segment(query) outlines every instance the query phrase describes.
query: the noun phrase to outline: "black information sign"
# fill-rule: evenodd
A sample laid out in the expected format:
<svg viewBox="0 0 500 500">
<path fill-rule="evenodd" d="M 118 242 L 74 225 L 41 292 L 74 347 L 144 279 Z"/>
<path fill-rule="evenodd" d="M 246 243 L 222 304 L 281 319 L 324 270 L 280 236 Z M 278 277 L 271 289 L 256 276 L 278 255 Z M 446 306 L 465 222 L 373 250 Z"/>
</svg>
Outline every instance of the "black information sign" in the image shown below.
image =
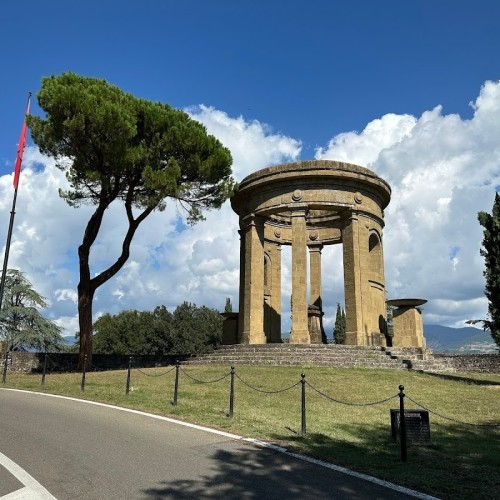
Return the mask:
<svg viewBox="0 0 500 500">
<path fill-rule="evenodd" d="M 405 410 L 404 414 L 406 431 L 407 442 L 426 443 L 430 443 L 430 432 L 429 415 L 428 411 L 422 410 Z M 398 409 L 390 409 L 391 421 L 391 430 L 393 439 L 399 442 L 400 412 Z"/>
</svg>

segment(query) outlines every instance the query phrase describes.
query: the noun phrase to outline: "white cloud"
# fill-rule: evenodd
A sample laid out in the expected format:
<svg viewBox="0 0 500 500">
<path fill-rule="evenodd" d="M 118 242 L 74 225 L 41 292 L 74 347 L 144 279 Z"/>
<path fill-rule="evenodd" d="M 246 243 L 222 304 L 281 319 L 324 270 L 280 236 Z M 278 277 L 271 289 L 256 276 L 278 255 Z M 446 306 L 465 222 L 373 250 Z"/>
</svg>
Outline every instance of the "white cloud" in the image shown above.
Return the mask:
<svg viewBox="0 0 500 500">
<path fill-rule="evenodd" d="M 238 304 L 239 256 L 238 219 L 227 202 L 220 210 L 207 213 L 205 221 L 193 227 L 185 226 L 175 202 L 168 202 L 166 211 L 153 213 L 139 228 L 131 245 L 131 257 L 119 273 L 96 291 L 94 306 L 94 319 L 107 312 L 116 313 L 124 309 L 152 309 L 162 303 L 171 309 L 185 300 L 222 309 L 225 303 L 225 297 L 230 296 L 234 304 Z M 78 283 L 77 250 L 87 222 L 92 212 L 92 207 L 70 208 L 58 195 L 58 188 L 68 188 L 65 176 L 55 166 L 54 161 L 40 154 L 36 148 L 28 147 L 25 152 L 18 197 L 14 234 L 10 253 L 9 266 L 22 269 L 40 292 L 47 297 L 51 305 L 46 314 L 64 328 L 69 335 L 78 330 L 76 305 L 77 301 L 76 288 Z M 235 176 L 238 180 L 255 170 L 276 163 L 297 160 L 301 142 L 272 132 L 269 127 L 256 121 L 246 122 L 242 117 L 232 118 L 223 112 L 203 106 L 190 109 L 191 115 L 202 123 L 232 151 Z M 119 254 L 126 224 L 123 206 L 116 202 L 107 210 L 99 236 L 91 251 L 91 271 L 94 275 L 108 267 Z M 0 177 L 0 207 L 5 213 L 9 212 L 13 193 L 11 174 Z M 0 232 L 6 234 L 8 221 L 3 218 L 0 222 Z"/>
<path fill-rule="evenodd" d="M 78 315 L 72 316 L 60 316 L 56 318 L 52 318 L 57 325 L 62 328 L 63 332 L 63 336 L 71 336 L 76 334 L 79 330 Z"/>
<path fill-rule="evenodd" d="M 440 106 L 425 112 L 419 117 L 387 115 L 367 125 L 361 133 L 352 132 L 332 138 L 327 149 L 318 149 L 316 157 L 321 158 L 341 159 L 369 167 L 392 185 L 392 200 L 386 211 L 386 223 L 384 247 L 387 288 L 391 297 L 415 296 L 429 299 L 424 317 L 426 322 L 439 322 L 451 325 L 463 324 L 463 319 L 481 317 L 486 315 L 486 301 L 483 295 L 484 283 L 482 275 L 484 264 L 479 252 L 483 232 L 477 221 L 477 213 L 482 210 L 491 211 L 495 190 L 500 184 L 500 82 L 486 82 L 473 106 L 474 114 L 471 120 L 463 120 L 457 115 L 444 115 Z"/>
<path fill-rule="evenodd" d="M 486 82 L 474 104 L 474 116 L 468 121 L 456 115 L 445 115 L 439 106 L 418 116 L 388 114 L 371 122 L 360 132 L 348 132 L 334 137 L 325 148 L 318 149 L 315 156 L 357 163 L 372 169 L 392 185 L 392 202 L 387 209 L 384 242 L 386 280 L 390 298 L 414 296 L 428 299 L 424 313 L 425 321 L 458 326 L 464 319 L 484 317 L 486 310 L 482 272 L 484 264 L 479 254 L 482 231 L 477 221 L 478 210 L 491 210 L 495 187 L 500 184 L 500 83 Z M 131 248 L 131 257 L 120 272 L 97 291 L 94 307 L 94 318 L 107 312 L 114 314 L 123 309 L 151 309 L 162 303 L 171 309 L 185 300 L 222 309 L 228 296 L 237 310 L 239 281 L 239 248 L 238 219 L 227 202 L 220 210 L 207 213 L 205 221 L 193 227 L 184 226 L 174 203 L 169 202 L 165 212 L 152 214 L 138 229 Z M 35 286 L 52 304 L 46 315 L 55 319 L 71 335 L 77 330 L 76 289 L 78 282 L 77 249 L 93 207 L 70 208 L 57 194 L 58 188 L 66 188 L 66 179 L 50 160 L 31 147 L 26 149 L 20 187 L 9 266 L 22 269 Z M 259 121 L 247 122 L 243 117 L 231 118 L 225 112 L 204 106 L 189 109 L 191 116 L 201 122 L 229 148 L 233 154 L 235 179 L 240 180 L 251 172 L 273 164 L 297 160 L 301 151 L 301 141 L 274 132 Z M 117 203 L 107 210 L 101 232 L 91 254 L 91 269 L 94 274 L 108 267 L 119 253 L 126 222 L 122 206 Z M 343 277 L 339 246 L 323 249 L 325 324 L 330 337 L 337 302 L 343 298 Z M 291 280 L 288 249 L 283 250 L 283 329 L 287 329 Z M 0 209 L 8 215 L 13 194 L 11 174 L 0 177 Z M 7 233 L 8 217 L 1 217 L 0 236 Z"/>
<path fill-rule="evenodd" d="M 60 301 L 69 300 L 73 302 L 75 304 L 77 304 L 78 300 L 78 295 L 75 289 L 57 289 L 53 292 L 55 297 L 58 302 Z"/>
<path fill-rule="evenodd" d="M 274 134 L 269 126 L 258 121 L 246 122 L 243 117 L 231 118 L 226 113 L 204 105 L 188 108 L 190 116 L 205 125 L 209 133 L 215 136 L 227 147 L 231 150 L 234 162 L 233 169 L 235 178 L 239 181 L 251 173 L 267 166 L 295 160 L 299 157 L 301 150 L 301 145 L 300 141 L 278 134 Z"/>
<path fill-rule="evenodd" d="M 317 148 L 315 157 L 318 159 L 329 159 L 353 163 L 366 166 L 374 162 L 378 157 L 381 151 L 401 143 L 401 141 L 410 135 L 413 128 L 417 120 L 413 116 L 405 115 L 385 114 L 381 119 L 376 119 L 369 123 L 361 133 L 353 132 L 341 133 L 330 140 L 327 148 Z"/>
</svg>

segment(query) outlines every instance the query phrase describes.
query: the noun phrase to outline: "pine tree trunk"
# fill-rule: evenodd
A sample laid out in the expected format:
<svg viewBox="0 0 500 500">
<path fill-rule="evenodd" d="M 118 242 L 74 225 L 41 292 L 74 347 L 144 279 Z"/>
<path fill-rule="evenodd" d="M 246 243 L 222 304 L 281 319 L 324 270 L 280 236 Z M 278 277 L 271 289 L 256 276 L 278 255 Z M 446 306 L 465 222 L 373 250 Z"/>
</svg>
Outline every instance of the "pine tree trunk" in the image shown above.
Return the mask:
<svg viewBox="0 0 500 500">
<path fill-rule="evenodd" d="M 123 266 L 129 257 L 131 241 L 139 225 L 153 210 L 154 206 L 146 208 L 137 218 L 133 217 L 131 200 L 127 200 L 126 205 L 129 226 L 123 241 L 121 254 L 111 266 L 98 275 L 91 279 L 89 263 L 90 249 L 97 236 L 105 210 L 109 203 L 105 202 L 99 205 L 87 225 L 82 243 L 78 248 L 80 281 L 78 285 L 78 303 L 80 346 L 78 364 L 79 371 L 83 368 L 86 355 L 86 370 L 92 366 L 92 309 L 93 297 L 96 289 L 116 274 Z"/>
<path fill-rule="evenodd" d="M 78 301 L 79 330 L 80 344 L 78 363 L 78 370 L 82 370 L 86 359 L 86 364 L 85 368 L 88 369 L 92 366 L 92 310 L 93 296 L 96 288 L 91 279 L 89 263 L 90 249 L 97 236 L 102 220 L 106 206 L 105 204 L 100 204 L 88 222 L 82 243 L 78 248 L 79 268 Z"/>
<path fill-rule="evenodd" d="M 93 293 L 90 289 L 90 286 L 84 286 L 85 284 L 80 283 L 78 287 L 78 301 L 79 327 L 80 345 L 78 363 L 78 370 L 82 370 L 86 359 L 86 371 L 92 366 L 92 311 Z"/>
</svg>

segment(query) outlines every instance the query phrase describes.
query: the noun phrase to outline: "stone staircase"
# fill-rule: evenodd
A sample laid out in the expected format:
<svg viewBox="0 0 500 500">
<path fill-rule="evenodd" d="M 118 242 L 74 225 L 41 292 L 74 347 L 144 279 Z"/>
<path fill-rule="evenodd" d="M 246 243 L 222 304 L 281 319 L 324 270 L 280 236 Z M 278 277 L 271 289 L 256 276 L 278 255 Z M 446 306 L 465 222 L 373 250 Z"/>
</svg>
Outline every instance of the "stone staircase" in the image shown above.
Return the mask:
<svg viewBox="0 0 500 500">
<path fill-rule="evenodd" d="M 453 372 L 457 370 L 453 367 L 448 360 L 436 357 L 433 356 L 432 352 L 428 349 L 405 347 L 406 348 L 390 347 L 382 347 L 382 348 L 388 356 L 398 359 L 409 369 L 417 371 L 434 372 Z"/>
<path fill-rule="evenodd" d="M 427 371 L 451 371 L 443 364 L 432 358 L 432 354 L 428 352 L 423 353 L 416 350 L 399 348 L 387 348 L 376 346 L 352 346 L 333 344 L 250 344 L 225 345 L 210 354 L 186 360 L 182 364 L 211 364 L 232 366 L 245 365 L 276 366 L 318 366 L 341 367 L 360 367 L 378 369 L 406 370 L 411 369 Z"/>
</svg>

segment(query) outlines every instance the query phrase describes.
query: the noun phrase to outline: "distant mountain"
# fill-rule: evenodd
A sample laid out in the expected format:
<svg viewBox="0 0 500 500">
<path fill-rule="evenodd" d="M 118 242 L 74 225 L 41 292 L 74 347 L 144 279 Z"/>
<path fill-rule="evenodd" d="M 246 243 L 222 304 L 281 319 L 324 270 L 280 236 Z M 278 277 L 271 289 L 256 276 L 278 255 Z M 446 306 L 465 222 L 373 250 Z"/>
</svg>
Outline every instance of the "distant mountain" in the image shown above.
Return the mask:
<svg viewBox="0 0 500 500">
<path fill-rule="evenodd" d="M 489 332 L 473 327 L 453 328 L 440 325 L 424 325 L 424 335 L 427 341 L 427 345 L 435 353 L 448 353 L 452 352 L 459 353 L 497 353 L 498 349 Z"/>
</svg>

